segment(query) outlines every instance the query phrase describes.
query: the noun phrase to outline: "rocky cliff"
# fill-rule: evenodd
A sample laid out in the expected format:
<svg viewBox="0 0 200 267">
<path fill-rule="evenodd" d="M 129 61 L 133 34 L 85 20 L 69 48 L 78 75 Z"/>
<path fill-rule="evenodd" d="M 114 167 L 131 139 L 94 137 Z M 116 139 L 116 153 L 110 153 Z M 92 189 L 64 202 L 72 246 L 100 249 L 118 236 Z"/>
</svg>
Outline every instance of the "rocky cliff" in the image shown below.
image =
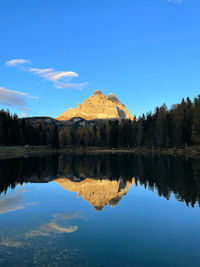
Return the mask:
<svg viewBox="0 0 200 267">
<path fill-rule="evenodd" d="M 93 206 L 95 210 L 100 211 L 107 205 L 110 204 L 112 207 L 118 204 L 118 203 L 121 199 L 126 194 L 130 187 L 134 184 L 135 180 L 123 182 L 122 180 L 116 181 L 117 180 L 112 181 L 108 180 L 99 180 L 88 178 L 80 182 L 75 182 L 68 179 L 66 179 L 60 178 L 55 180 L 58 184 L 68 191 L 77 192 L 78 197 L 82 196 L 84 200 L 88 202 Z"/>
<path fill-rule="evenodd" d="M 79 117 L 83 118 L 87 120 L 100 119 L 129 119 L 133 120 L 134 118 L 132 114 L 126 109 L 125 105 L 122 104 L 114 94 L 110 94 L 108 97 L 105 95 L 99 90 L 97 90 L 92 95 L 81 104 L 79 103 L 77 108 L 71 108 L 64 112 L 59 116 L 58 115 L 57 120 L 68 120 L 74 117 Z"/>
</svg>

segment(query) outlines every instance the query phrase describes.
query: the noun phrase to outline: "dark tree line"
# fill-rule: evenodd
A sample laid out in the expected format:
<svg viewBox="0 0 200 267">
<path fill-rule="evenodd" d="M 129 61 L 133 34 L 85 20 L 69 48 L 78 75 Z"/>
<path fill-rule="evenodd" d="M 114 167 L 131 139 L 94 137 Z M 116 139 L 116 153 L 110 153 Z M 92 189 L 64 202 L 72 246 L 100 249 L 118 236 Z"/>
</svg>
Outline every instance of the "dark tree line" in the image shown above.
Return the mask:
<svg viewBox="0 0 200 267">
<path fill-rule="evenodd" d="M 0 110 L 0 145 L 51 145 L 55 147 L 71 145 L 80 146 L 111 147 L 109 148 L 129 148 L 146 147 L 151 148 L 184 147 L 192 145 L 200 145 L 200 95 L 193 100 L 193 103 L 189 98 L 185 99 L 182 99 L 181 103 L 174 105 L 169 110 L 165 104 L 155 109 L 154 113 L 148 113 L 132 121 L 130 120 L 120 120 L 100 121 L 90 125 L 91 126 L 80 126 L 75 128 L 72 126 L 63 127 L 59 130 L 57 126 L 53 124 L 38 123 L 33 126 L 28 120 L 20 119 L 15 115 L 12 116 L 8 111 Z"/>
<path fill-rule="evenodd" d="M 0 188 L 0 195 L 3 191 L 5 194 L 9 187 L 14 188 L 18 184 L 23 184 L 24 182 L 43 183 L 62 177 L 70 180 L 76 183 L 85 179 L 90 178 L 100 180 L 108 179 L 111 180 L 122 180 L 124 185 L 128 181 L 135 179 L 136 185 L 142 185 L 152 191 L 156 191 L 159 196 L 163 196 L 169 200 L 173 192 L 178 201 L 184 202 L 188 205 L 194 206 L 197 202 L 200 206 L 200 163 L 198 159 L 186 159 L 183 157 L 177 157 L 165 155 L 161 156 L 157 156 L 137 154 L 99 153 L 101 154 L 55 153 L 39 157 L 33 156 L 27 158 L 23 158 L 4 160 L 0 161 L 0 175 L 1 179 Z"/>
<path fill-rule="evenodd" d="M 158 148 L 177 147 L 184 147 L 190 145 L 200 145 L 200 95 L 192 102 L 189 98 L 183 99 L 181 103 L 173 106 L 168 110 L 166 104 L 156 108 L 154 113 L 149 113 L 138 118 L 133 121 L 129 120 L 120 120 L 122 121 L 115 120 L 107 121 L 106 123 L 101 121 L 96 125 L 88 127 L 82 127 L 76 130 L 65 128 L 60 131 L 60 145 L 81 145 L 86 146 L 109 147 L 117 148 L 142 147 Z"/>
<path fill-rule="evenodd" d="M 58 130 L 57 126 L 53 125 L 48 125 L 48 126 L 40 124 L 40 122 L 38 125 L 34 126 L 27 120 L 23 119 L 19 119 L 16 114 L 12 115 L 8 111 L 0 110 L 0 145 L 4 145 L 8 146 L 13 145 L 33 145 L 37 146 L 42 145 L 50 145 L 54 147 L 60 146 L 59 145 Z"/>
</svg>

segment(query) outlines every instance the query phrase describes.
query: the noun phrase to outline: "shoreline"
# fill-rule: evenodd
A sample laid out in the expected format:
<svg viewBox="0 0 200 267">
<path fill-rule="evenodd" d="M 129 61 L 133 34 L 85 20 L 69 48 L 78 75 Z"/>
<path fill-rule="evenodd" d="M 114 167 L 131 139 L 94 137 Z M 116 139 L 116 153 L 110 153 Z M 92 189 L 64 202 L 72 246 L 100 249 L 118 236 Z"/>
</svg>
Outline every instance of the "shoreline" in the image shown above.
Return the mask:
<svg viewBox="0 0 200 267">
<path fill-rule="evenodd" d="M 159 155 L 164 154 L 182 156 L 190 157 L 195 158 L 199 158 L 200 160 L 200 147 L 194 146 L 196 147 L 189 147 L 186 149 L 180 149 L 171 148 L 151 151 L 153 150 L 146 148 L 117 149 L 104 148 L 92 147 L 73 147 L 73 146 L 61 148 L 54 148 L 46 146 L 32 146 L 28 147 L 22 146 L 0 146 L 0 159 L 9 159 L 29 156 L 30 155 L 39 155 L 49 153 L 125 153 L 144 154 Z"/>
</svg>

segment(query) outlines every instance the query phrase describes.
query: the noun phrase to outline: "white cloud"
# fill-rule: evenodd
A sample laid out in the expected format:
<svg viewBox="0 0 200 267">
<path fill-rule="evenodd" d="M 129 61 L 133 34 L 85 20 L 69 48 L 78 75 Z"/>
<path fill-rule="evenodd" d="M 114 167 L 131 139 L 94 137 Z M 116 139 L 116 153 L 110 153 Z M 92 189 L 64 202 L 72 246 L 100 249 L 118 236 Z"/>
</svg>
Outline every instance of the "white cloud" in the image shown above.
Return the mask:
<svg viewBox="0 0 200 267">
<path fill-rule="evenodd" d="M 35 68 L 30 68 L 29 71 L 39 75 L 39 76 L 51 81 L 56 82 L 60 80 L 62 80 L 66 78 L 70 79 L 74 77 L 78 77 L 78 74 L 72 71 L 57 71 L 52 68 L 43 69 Z"/>
<path fill-rule="evenodd" d="M 6 66 L 11 67 L 19 65 L 31 63 L 30 62 L 29 60 L 21 59 L 12 59 L 14 60 L 7 61 L 5 62 Z"/>
<path fill-rule="evenodd" d="M 82 90 L 87 84 L 88 86 L 88 82 L 78 83 L 69 83 L 59 82 L 55 84 L 56 88 L 65 89 L 73 89 Z"/>
<path fill-rule="evenodd" d="M 37 74 L 42 75 L 49 72 L 52 72 L 54 70 L 51 68 L 44 69 L 34 68 L 30 68 L 29 71 L 34 73 Z"/>
<path fill-rule="evenodd" d="M 31 96 L 26 93 L 21 92 L 17 91 L 10 90 L 2 87 L 0 87 L 0 104 L 3 105 L 17 107 L 22 108 L 24 110 L 27 103 L 27 99 L 30 98 L 34 99 L 38 99 L 38 97 Z"/>
<path fill-rule="evenodd" d="M 64 78 L 69 78 L 78 77 L 78 74 L 74 72 L 70 71 L 54 71 L 52 72 L 46 73 L 44 77 L 47 79 L 51 80 L 52 81 L 58 81 Z"/>
<path fill-rule="evenodd" d="M 178 4 L 182 4 L 180 3 L 184 0 L 168 0 L 168 2 L 172 2 Z"/>
<path fill-rule="evenodd" d="M 42 78 L 50 81 L 54 83 L 54 86 L 57 88 L 68 89 L 76 89 L 81 90 L 88 84 L 87 82 L 79 83 L 69 82 L 74 78 L 80 77 L 79 76 L 76 72 L 72 71 L 58 71 L 53 68 L 39 68 L 27 67 L 27 68 L 20 66 L 22 64 L 31 62 L 29 60 L 19 59 L 12 59 L 14 60 L 7 61 L 6 64 L 8 66 L 18 66 L 19 64 L 20 69 L 28 71 L 33 74 L 37 75 Z"/>
<path fill-rule="evenodd" d="M 55 87 L 57 88 L 64 89 L 74 89 L 81 90 L 88 84 L 87 82 L 81 83 L 74 83 L 70 82 L 72 78 L 75 78 L 79 76 L 76 72 L 70 71 L 58 71 L 52 68 L 47 68 L 43 69 L 37 68 L 29 68 L 29 71 L 47 80 L 49 80 L 53 82 Z"/>
</svg>

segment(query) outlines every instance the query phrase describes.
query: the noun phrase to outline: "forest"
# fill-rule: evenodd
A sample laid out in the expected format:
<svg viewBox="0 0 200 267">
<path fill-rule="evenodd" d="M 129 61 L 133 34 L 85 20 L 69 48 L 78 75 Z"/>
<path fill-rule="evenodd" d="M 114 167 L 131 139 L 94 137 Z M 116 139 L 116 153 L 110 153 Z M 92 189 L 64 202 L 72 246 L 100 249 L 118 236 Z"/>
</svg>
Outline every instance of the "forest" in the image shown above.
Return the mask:
<svg viewBox="0 0 200 267">
<path fill-rule="evenodd" d="M 160 107 L 156 107 L 154 113 L 150 112 L 132 120 L 117 120 L 97 121 L 94 125 L 75 128 L 67 126 L 59 128 L 55 125 L 51 124 L 47 125 L 40 123 L 34 126 L 27 119 L 19 119 L 16 114 L 12 115 L 8 111 L 0 110 L 0 145 L 4 145 L 8 146 L 15 145 L 39 145 L 56 147 L 71 146 L 89 146 L 96 147 L 119 148 L 138 148 L 142 147 L 159 149 L 173 147 L 181 148 L 196 145 L 200 145 L 200 95 L 192 101 L 188 98 L 182 99 L 181 103 L 173 105 L 169 110 L 165 104 Z"/>
<path fill-rule="evenodd" d="M 49 124 L 50 125 L 46 126 L 39 124 L 35 127 L 28 121 L 24 119 L 19 119 L 16 114 L 12 115 L 8 111 L 0 110 L 0 145 L 4 145 L 8 146 L 17 145 L 23 146 L 24 145 L 29 145 L 33 146 L 46 145 L 54 147 L 59 147 L 59 142 L 58 138 L 59 138 L 58 130 L 57 126 Z"/>
</svg>

